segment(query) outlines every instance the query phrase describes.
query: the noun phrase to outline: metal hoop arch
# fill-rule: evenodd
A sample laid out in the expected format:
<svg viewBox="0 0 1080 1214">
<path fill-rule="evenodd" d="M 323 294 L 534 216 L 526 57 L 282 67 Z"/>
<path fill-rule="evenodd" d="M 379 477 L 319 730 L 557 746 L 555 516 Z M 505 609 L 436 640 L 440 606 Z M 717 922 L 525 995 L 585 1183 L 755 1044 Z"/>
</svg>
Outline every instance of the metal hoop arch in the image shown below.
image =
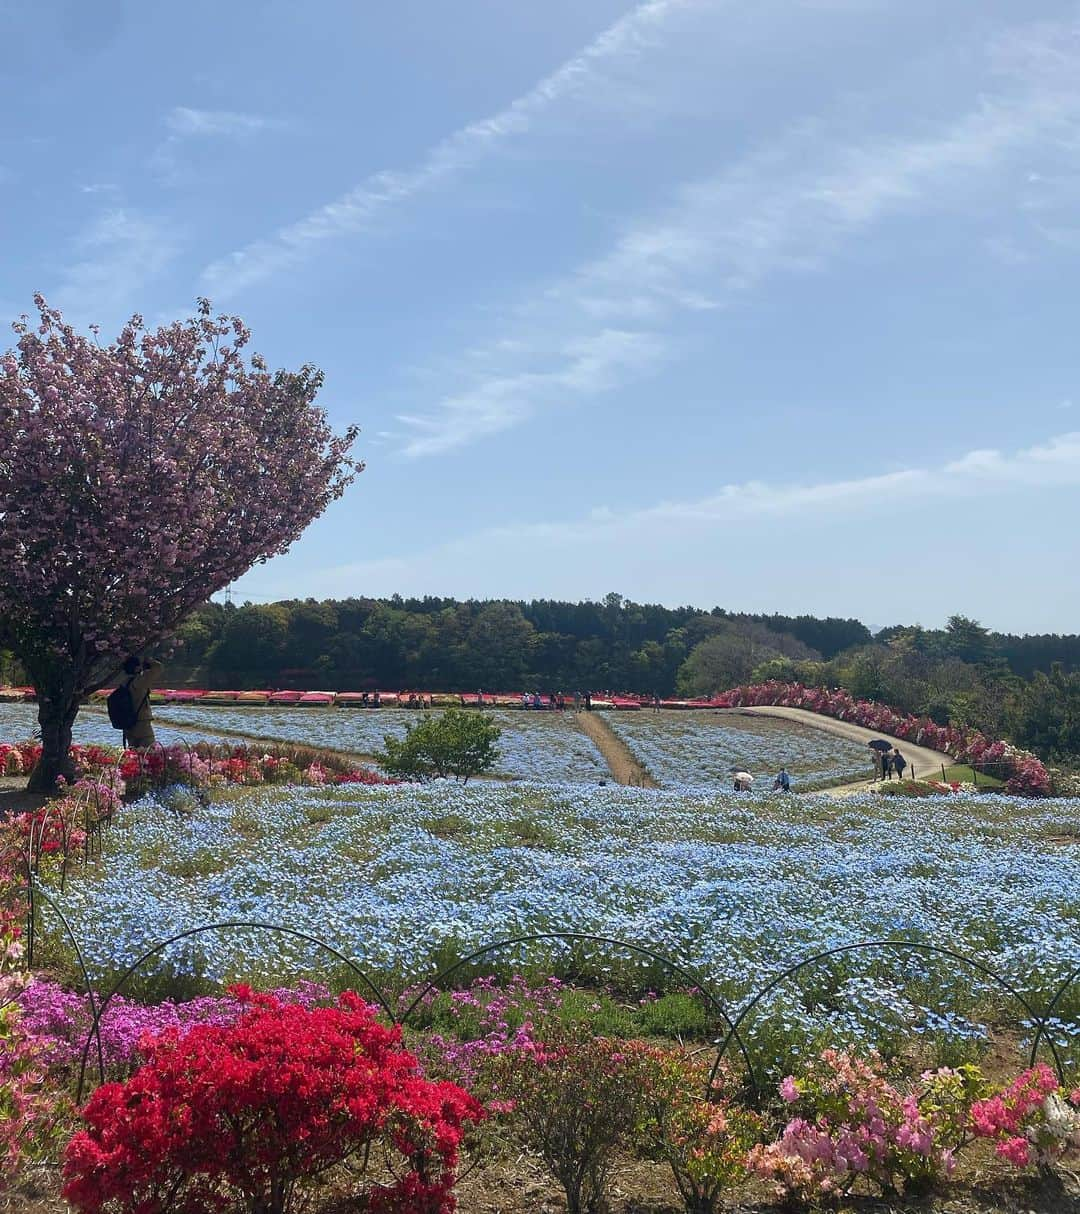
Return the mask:
<svg viewBox="0 0 1080 1214">
<path fill-rule="evenodd" d="M 73 946 L 90 1005 L 92 1019 L 85 1046 L 81 1057 L 79 1096 L 81 1100 L 82 1086 L 91 1038 L 96 1042 L 100 1082 L 104 1082 L 105 1075 L 102 1043 L 100 1031 L 100 1014 L 85 958 L 76 935 L 69 921 L 52 898 L 40 888 L 31 874 L 29 885 L 29 893 L 32 899 L 35 889 L 59 918 Z"/>
<path fill-rule="evenodd" d="M 1059 1002 L 1072 985 L 1080 978 L 1080 966 L 1078 966 L 1066 978 L 1056 991 L 1046 1008 L 1043 1017 L 1039 1020 L 1032 1043 L 1030 1054 L 1030 1065 L 1034 1066 L 1041 1041 L 1045 1037 L 1056 1060 L 1057 1056 L 1053 1040 L 1048 1031 L 1048 1022 Z M 1063 1077 L 1059 1066 L 1059 1079 Z"/>
<path fill-rule="evenodd" d="M 158 942 L 139 957 L 124 971 L 101 1001 L 90 1030 L 100 1036 L 100 1022 L 111 1001 L 140 967 L 149 959 L 162 952 L 172 944 L 207 932 L 240 928 L 280 932 L 312 943 L 328 952 L 346 965 L 364 984 L 367 989 L 377 1000 L 392 1022 L 398 1023 L 384 993 L 355 961 L 319 937 L 287 926 L 259 921 L 227 920 L 196 926 Z M 91 1038 L 89 1033 L 81 1055 L 76 1101 L 82 1101 Z M 102 1081 L 104 1081 L 104 1071 L 102 1066 Z"/>
<path fill-rule="evenodd" d="M 738 1029 L 752 1010 L 769 994 L 802 970 L 834 956 L 871 949 L 890 948 L 947 957 L 979 972 L 998 984 L 1028 1013 L 1034 1023 L 1044 1028 L 1045 1021 L 1007 980 L 979 961 L 943 946 L 905 940 L 884 939 L 851 943 L 820 952 L 787 967 L 757 992 L 736 1016 L 731 1029 L 721 1045 L 710 1079 L 714 1078 L 733 1038 L 733 1031 Z M 1047 1036 L 1047 1044 L 1053 1057 L 1059 1081 L 1065 1083 L 1064 1068 L 1055 1043 Z M 756 1095 L 761 1091 L 753 1065 L 748 1064 L 751 1086 Z"/>
<path fill-rule="evenodd" d="M 739 1020 L 733 1021 L 725 1007 L 713 993 L 708 983 L 698 975 L 667 957 L 644 946 L 613 938 L 590 933 L 554 931 L 513 937 L 487 944 L 471 952 L 429 980 L 396 1021 L 404 1026 L 429 992 L 436 990 L 462 968 L 481 957 L 517 945 L 549 940 L 592 942 L 620 948 L 647 958 L 660 964 L 701 992 L 710 1010 L 728 1026 L 728 1033 L 724 1040 L 725 1044 L 710 1075 L 710 1087 L 718 1068 L 720 1060 L 732 1040 L 736 1042 L 742 1055 L 751 1084 L 755 1085 L 752 1062 L 747 1048 L 738 1031 Z"/>
</svg>

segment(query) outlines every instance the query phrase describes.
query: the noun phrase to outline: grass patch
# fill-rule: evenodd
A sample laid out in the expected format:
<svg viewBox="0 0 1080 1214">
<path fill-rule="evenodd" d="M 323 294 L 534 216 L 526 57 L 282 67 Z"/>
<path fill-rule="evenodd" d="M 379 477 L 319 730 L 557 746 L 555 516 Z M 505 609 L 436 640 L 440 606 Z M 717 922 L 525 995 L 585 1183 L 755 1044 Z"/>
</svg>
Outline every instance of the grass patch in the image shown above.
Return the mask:
<svg viewBox="0 0 1080 1214">
<path fill-rule="evenodd" d="M 558 844 L 558 838 L 549 830 L 532 818 L 522 816 L 511 820 L 506 823 L 506 828 L 514 843 L 521 846 L 532 847 L 549 850 L 554 850 Z"/>
<path fill-rule="evenodd" d="M 946 783 L 973 783 L 980 789 L 984 788 L 999 790 L 1005 788 L 1005 782 L 995 777 L 976 772 L 973 768 L 965 764 L 956 764 L 945 768 L 945 774 L 944 778 Z"/>
<path fill-rule="evenodd" d="M 455 839 L 468 829 L 469 824 L 462 816 L 454 813 L 449 813 L 422 821 L 420 825 L 431 834 L 439 839 L 450 840 Z"/>
</svg>

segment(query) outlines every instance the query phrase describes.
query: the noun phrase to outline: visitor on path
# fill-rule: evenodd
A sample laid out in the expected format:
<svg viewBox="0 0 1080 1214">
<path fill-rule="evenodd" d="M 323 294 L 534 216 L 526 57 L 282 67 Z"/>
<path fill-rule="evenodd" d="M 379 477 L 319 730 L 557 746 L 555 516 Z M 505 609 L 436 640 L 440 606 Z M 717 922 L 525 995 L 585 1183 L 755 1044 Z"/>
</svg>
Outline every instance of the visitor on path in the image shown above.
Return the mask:
<svg viewBox="0 0 1080 1214">
<path fill-rule="evenodd" d="M 654 713 L 659 713 L 661 710 L 661 703 L 660 696 L 658 693 L 653 695 L 653 709 Z"/>
<path fill-rule="evenodd" d="M 884 739 L 872 739 L 867 744 L 873 753 L 874 769 L 875 776 L 884 780 L 886 773 L 886 756 L 893 749 L 892 744 Z"/>
<path fill-rule="evenodd" d="M 891 767 L 896 772 L 897 778 L 902 780 L 904 771 L 908 765 L 906 760 L 899 750 L 894 748 L 891 757 Z"/>
<path fill-rule="evenodd" d="M 882 780 L 887 780 L 891 781 L 893 773 L 893 751 L 882 752 Z"/>
<path fill-rule="evenodd" d="M 135 711 L 135 724 L 123 732 L 124 746 L 132 749 L 143 750 L 151 748 L 156 744 L 152 723 L 152 714 L 150 702 L 150 693 L 154 682 L 164 667 L 161 663 L 153 659 L 140 660 L 137 656 L 131 656 L 125 661 L 123 669 L 128 678 L 127 684 Z"/>
<path fill-rule="evenodd" d="M 484 705 L 484 702 L 482 689 L 478 689 L 477 694 L 477 705 L 478 709 L 483 709 Z"/>
<path fill-rule="evenodd" d="M 775 779 L 773 787 L 773 791 L 790 792 L 791 786 L 790 776 L 787 772 L 785 767 L 782 767 Z"/>
<path fill-rule="evenodd" d="M 375 690 L 373 698 L 373 705 L 375 708 L 379 708 L 381 704 L 380 694 L 378 690 Z"/>
<path fill-rule="evenodd" d="M 591 693 L 586 692 L 584 696 L 584 703 L 586 711 L 592 711 L 592 700 Z"/>
</svg>

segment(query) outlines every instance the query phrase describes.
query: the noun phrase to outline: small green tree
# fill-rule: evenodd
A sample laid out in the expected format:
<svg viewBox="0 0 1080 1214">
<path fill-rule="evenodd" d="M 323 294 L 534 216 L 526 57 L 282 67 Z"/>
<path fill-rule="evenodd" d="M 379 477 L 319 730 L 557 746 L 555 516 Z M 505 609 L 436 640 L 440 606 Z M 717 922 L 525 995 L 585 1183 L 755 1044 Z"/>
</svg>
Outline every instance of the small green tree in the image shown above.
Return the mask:
<svg viewBox="0 0 1080 1214">
<path fill-rule="evenodd" d="M 451 709 L 440 715 L 428 717 L 409 727 L 403 740 L 384 734 L 384 751 L 376 756 L 380 765 L 388 774 L 405 779 L 423 782 L 452 776 L 466 783 L 470 777 L 491 770 L 498 757 L 497 743 L 502 731 L 486 714 Z"/>
</svg>

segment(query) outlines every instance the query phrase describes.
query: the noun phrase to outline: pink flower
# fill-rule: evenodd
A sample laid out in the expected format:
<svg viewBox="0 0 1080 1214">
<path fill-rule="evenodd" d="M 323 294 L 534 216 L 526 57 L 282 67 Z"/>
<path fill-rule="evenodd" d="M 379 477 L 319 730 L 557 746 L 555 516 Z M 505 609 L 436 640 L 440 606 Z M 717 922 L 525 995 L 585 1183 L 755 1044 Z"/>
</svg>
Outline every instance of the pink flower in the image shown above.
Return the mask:
<svg viewBox="0 0 1080 1214">
<path fill-rule="evenodd" d="M 1001 1142 L 996 1149 L 999 1155 L 1018 1167 L 1027 1166 L 1031 1161 L 1031 1146 L 1023 1137 L 1013 1137 Z"/>
</svg>

